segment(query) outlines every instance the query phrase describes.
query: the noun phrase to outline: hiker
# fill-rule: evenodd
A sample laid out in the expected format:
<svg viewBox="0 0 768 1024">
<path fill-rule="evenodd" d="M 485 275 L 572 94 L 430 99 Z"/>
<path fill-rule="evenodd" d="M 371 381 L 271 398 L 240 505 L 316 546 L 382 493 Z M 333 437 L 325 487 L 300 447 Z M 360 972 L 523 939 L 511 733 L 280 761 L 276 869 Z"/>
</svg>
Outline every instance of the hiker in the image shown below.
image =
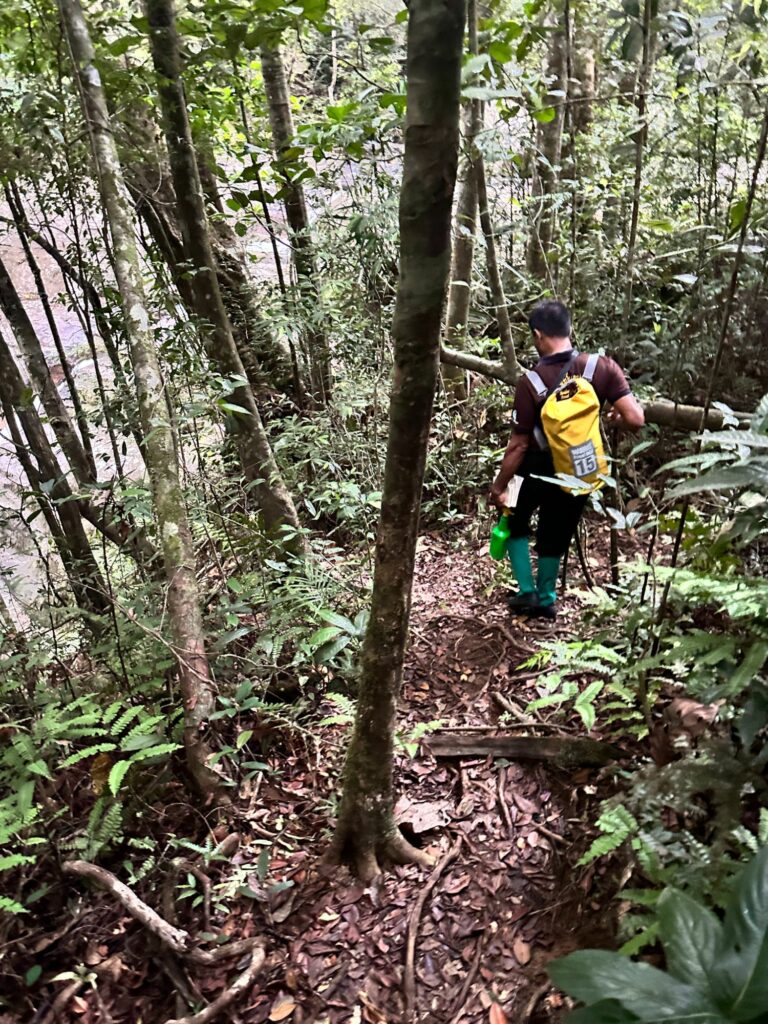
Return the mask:
<svg viewBox="0 0 768 1024">
<path fill-rule="evenodd" d="M 618 364 L 609 357 L 577 353 L 571 345 L 571 313 L 563 303 L 549 300 L 538 303 L 528 317 L 534 345 L 540 357 L 533 371 L 523 374 L 516 386 L 514 409 L 514 429 L 489 495 L 489 502 L 502 510 L 508 487 L 514 476 L 523 478 L 509 517 L 510 535 L 506 549 L 520 590 L 507 601 L 514 612 L 551 619 L 556 617 L 556 585 L 562 557 L 567 551 L 587 501 L 588 491 L 602 485 L 600 475 L 608 473 L 599 428 L 599 411 L 606 402 L 612 406 L 606 418 L 611 426 L 635 432 L 644 425 L 644 414 Z M 535 546 L 538 554 L 537 580 L 534 584 L 528 540 L 531 516 L 537 508 L 539 512 Z M 570 475 L 571 488 L 537 478 L 555 478 L 558 472 Z M 582 480 L 587 491 L 573 489 Z"/>
</svg>

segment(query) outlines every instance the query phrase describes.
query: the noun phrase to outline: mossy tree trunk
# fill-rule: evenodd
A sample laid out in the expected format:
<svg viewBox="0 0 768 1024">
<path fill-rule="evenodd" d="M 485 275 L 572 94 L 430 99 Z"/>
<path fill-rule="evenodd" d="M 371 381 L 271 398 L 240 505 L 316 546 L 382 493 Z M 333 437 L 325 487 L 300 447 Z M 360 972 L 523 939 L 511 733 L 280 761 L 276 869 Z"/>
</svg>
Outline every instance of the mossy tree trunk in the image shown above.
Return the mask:
<svg viewBox="0 0 768 1024">
<path fill-rule="evenodd" d="M 149 475 L 168 588 L 167 607 L 184 706 L 184 741 L 188 766 L 195 785 L 207 799 L 217 798 L 221 790 L 221 778 L 208 764 L 210 753 L 206 738 L 207 724 L 215 705 L 215 688 L 207 657 L 195 566 L 194 548 L 187 520 L 172 429 L 147 306 L 136 243 L 131 201 L 126 188 L 99 74 L 94 64 L 94 51 L 79 0 L 59 0 L 61 15 L 79 83 L 85 119 L 89 127 L 91 143 L 112 240 L 114 263 L 135 380 L 144 442 L 144 454 Z"/>
<path fill-rule="evenodd" d="M 343 792 L 332 852 L 337 858 L 351 861 L 365 880 L 377 875 L 383 860 L 428 862 L 428 857 L 409 846 L 396 827 L 393 815 L 393 767 L 394 731 L 408 629 L 421 496 L 438 365 L 441 319 L 449 273 L 452 199 L 458 158 L 460 73 L 464 19 L 464 0 L 411 0 L 409 7 L 407 72 L 407 107 L 403 180 L 400 201 L 400 268 L 393 328 L 395 365 L 389 416 L 389 431 L 381 514 L 378 531 L 370 623 L 364 640 L 358 708 L 345 768 Z"/>
<path fill-rule="evenodd" d="M 291 236 L 294 266 L 304 308 L 312 310 L 312 316 L 319 317 L 322 313 L 316 264 L 307 209 L 302 184 L 296 181 L 288 154 L 294 143 L 294 131 L 287 80 L 279 46 L 263 45 L 260 51 L 262 70 L 276 161 L 276 169 L 283 180 L 282 195 Z M 306 332 L 309 351 L 311 386 L 315 400 L 325 404 L 330 398 L 332 385 L 329 342 L 324 328 L 314 321 Z"/>
<path fill-rule="evenodd" d="M 185 252 L 194 269 L 190 282 L 198 317 L 205 323 L 204 336 L 210 357 L 224 377 L 239 378 L 243 381 L 232 393 L 229 400 L 243 411 L 232 416 L 244 473 L 253 488 L 267 531 L 278 538 L 285 527 L 289 528 L 287 545 L 297 553 L 304 551 L 296 510 L 278 469 L 246 371 L 237 349 L 220 288 L 181 76 L 180 42 L 176 24 L 173 0 L 145 0 L 152 57 L 157 76 L 158 90 L 176 200 L 176 208 Z"/>
</svg>

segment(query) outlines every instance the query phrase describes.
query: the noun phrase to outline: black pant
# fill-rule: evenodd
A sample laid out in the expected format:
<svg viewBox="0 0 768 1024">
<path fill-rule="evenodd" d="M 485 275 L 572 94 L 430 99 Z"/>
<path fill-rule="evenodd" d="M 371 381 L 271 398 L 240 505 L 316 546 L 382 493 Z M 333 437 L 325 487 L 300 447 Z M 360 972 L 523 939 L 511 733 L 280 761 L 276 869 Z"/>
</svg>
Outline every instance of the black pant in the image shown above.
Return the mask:
<svg viewBox="0 0 768 1024">
<path fill-rule="evenodd" d="M 518 475 L 525 477 L 518 495 L 517 504 L 510 517 L 510 530 L 512 538 L 527 537 L 530 531 L 530 521 L 534 511 L 539 510 L 535 547 L 538 554 L 545 557 L 561 557 L 567 551 L 586 504 L 587 495 L 576 495 L 566 492 L 559 486 L 537 478 L 541 476 L 555 477 L 555 473 L 550 454 L 546 452 L 527 453 Z"/>
</svg>

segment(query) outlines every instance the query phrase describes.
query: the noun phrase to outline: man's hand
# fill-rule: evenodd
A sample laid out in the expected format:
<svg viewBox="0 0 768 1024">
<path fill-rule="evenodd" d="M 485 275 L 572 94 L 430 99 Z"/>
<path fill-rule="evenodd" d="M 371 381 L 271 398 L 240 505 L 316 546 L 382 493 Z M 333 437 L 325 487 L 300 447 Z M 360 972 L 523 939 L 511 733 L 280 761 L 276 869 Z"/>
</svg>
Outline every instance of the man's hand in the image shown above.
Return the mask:
<svg viewBox="0 0 768 1024">
<path fill-rule="evenodd" d="M 495 480 L 492 484 L 488 496 L 488 504 L 500 510 L 504 509 L 504 503 L 503 498 L 505 497 L 508 485 L 506 483 L 501 485 Z"/>
<path fill-rule="evenodd" d="M 607 412 L 605 417 L 607 424 L 620 430 L 633 432 L 638 430 L 644 425 L 645 419 L 642 407 L 632 395 L 627 395 L 617 400 L 611 409 Z"/>
</svg>

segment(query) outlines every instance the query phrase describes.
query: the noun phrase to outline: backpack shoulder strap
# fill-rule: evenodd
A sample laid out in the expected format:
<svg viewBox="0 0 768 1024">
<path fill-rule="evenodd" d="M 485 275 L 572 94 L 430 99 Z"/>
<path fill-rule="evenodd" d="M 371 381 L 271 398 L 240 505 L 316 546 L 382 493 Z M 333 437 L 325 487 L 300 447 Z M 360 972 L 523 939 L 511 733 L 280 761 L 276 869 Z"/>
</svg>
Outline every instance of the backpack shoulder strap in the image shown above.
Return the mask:
<svg viewBox="0 0 768 1024">
<path fill-rule="evenodd" d="M 600 357 L 598 354 L 590 354 L 588 358 L 584 369 L 581 375 L 584 379 L 591 383 Z"/>
<path fill-rule="evenodd" d="M 541 400 L 543 398 L 547 395 L 548 389 L 539 374 L 534 370 L 528 370 L 525 375 L 531 385 L 532 386 L 537 398 Z"/>
<path fill-rule="evenodd" d="M 563 364 L 563 366 L 554 383 L 551 387 L 547 387 L 539 374 L 534 370 L 526 371 L 526 376 L 534 390 L 536 396 L 540 403 L 556 391 L 566 377 L 573 370 L 578 354 L 575 350 L 570 359 Z"/>
</svg>

